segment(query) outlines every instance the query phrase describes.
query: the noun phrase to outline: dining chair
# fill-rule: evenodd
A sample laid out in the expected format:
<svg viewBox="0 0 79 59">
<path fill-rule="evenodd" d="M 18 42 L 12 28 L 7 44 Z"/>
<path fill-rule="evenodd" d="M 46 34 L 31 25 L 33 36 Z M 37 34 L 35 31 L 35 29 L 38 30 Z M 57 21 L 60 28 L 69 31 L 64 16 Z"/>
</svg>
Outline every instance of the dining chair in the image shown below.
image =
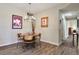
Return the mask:
<svg viewBox="0 0 79 59">
<path fill-rule="evenodd" d="M 36 45 L 40 45 L 41 48 L 41 33 L 39 33 L 39 34 L 35 36 L 36 44 Z"/>
<path fill-rule="evenodd" d="M 23 45 L 23 38 L 22 33 L 18 33 L 17 36 L 18 43 L 17 44 L 17 48 L 20 48 L 18 47 Z"/>
</svg>

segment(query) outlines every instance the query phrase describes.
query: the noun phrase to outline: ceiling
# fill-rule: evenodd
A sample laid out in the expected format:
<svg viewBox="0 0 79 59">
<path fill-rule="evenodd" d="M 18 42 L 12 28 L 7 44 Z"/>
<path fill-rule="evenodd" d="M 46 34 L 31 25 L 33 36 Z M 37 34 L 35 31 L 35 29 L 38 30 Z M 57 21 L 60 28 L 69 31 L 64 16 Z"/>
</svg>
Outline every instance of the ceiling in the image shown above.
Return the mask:
<svg viewBox="0 0 79 59">
<path fill-rule="evenodd" d="M 72 3 L 70 4 L 66 7 L 62 9 L 62 13 L 65 14 L 72 14 L 70 15 L 72 16 L 68 15 L 65 16 L 67 20 L 76 19 L 77 19 L 78 16 L 79 18 L 79 3 Z"/>
<path fill-rule="evenodd" d="M 31 11 L 31 13 L 37 13 L 47 9 L 50 8 L 64 4 L 62 3 L 31 3 L 30 9 Z M 4 7 L 4 8 L 8 7 L 17 8 L 25 12 L 28 12 L 29 10 L 29 4 L 27 3 L 0 3 L 0 7 Z"/>
<path fill-rule="evenodd" d="M 79 3 L 71 3 L 66 7 L 61 10 L 70 11 L 79 11 Z"/>
</svg>

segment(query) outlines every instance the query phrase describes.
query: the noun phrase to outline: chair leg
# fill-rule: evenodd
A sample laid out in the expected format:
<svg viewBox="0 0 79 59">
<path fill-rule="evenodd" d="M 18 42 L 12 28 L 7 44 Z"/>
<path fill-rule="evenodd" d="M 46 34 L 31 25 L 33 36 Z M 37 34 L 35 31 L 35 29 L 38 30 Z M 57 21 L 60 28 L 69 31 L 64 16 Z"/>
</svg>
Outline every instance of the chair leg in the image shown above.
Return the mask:
<svg viewBox="0 0 79 59">
<path fill-rule="evenodd" d="M 22 48 L 24 53 L 26 51 L 25 48 L 26 50 L 25 43 L 22 43 Z"/>
<path fill-rule="evenodd" d="M 19 43 L 17 43 L 17 48 L 19 48 Z"/>
<path fill-rule="evenodd" d="M 39 43 L 41 49 L 41 42 L 39 37 Z"/>
<path fill-rule="evenodd" d="M 18 42 L 17 44 L 17 48 L 18 48 L 22 46 L 22 42 Z"/>
</svg>

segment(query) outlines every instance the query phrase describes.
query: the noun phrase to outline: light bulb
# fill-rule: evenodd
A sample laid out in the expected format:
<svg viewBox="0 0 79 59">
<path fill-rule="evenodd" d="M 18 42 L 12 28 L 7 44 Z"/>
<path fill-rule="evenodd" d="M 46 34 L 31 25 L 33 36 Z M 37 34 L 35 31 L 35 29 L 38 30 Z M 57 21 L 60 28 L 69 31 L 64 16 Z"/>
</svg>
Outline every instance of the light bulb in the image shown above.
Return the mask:
<svg viewBox="0 0 79 59">
<path fill-rule="evenodd" d="M 28 17 L 29 16 L 25 16 L 24 19 L 27 19 Z"/>
<path fill-rule="evenodd" d="M 33 15 L 32 18 L 33 19 L 35 20 L 36 19 Z"/>
</svg>

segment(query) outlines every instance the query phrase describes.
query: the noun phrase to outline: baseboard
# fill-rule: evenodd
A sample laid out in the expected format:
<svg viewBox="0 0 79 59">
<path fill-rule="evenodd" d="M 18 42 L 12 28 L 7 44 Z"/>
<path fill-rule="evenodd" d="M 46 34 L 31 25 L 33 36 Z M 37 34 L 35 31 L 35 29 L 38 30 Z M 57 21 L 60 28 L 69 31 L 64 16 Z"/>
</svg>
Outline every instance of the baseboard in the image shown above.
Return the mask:
<svg viewBox="0 0 79 59">
<path fill-rule="evenodd" d="M 7 48 L 18 46 L 16 44 L 19 42 L 15 42 L 13 43 L 12 43 L 0 45 L 0 50 L 9 49 Z"/>
<path fill-rule="evenodd" d="M 59 44 L 49 41 L 41 40 L 43 42 L 49 43 L 54 45 L 59 46 Z"/>
<path fill-rule="evenodd" d="M 19 42 L 14 42 L 12 43 L 4 44 L 0 45 L 0 47 L 6 46 L 18 43 Z"/>
<path fill-rule="evenodd" d="M 60 42 L 59 45 L 60 46 L 64 43 L 62 42 Z"/>
<path fill-rule="evenodd" d="M 45 40 L 47 41 L 43 40 L 40 40 L 43 42 L 49 43 L 54 45 L 59 46 L 60 44 L 49 41 Z M 12 43 L 0 45 L 0 47 L 6 46 L 18 43 L 19 42 L 14 42 Z"/>
</svg>

